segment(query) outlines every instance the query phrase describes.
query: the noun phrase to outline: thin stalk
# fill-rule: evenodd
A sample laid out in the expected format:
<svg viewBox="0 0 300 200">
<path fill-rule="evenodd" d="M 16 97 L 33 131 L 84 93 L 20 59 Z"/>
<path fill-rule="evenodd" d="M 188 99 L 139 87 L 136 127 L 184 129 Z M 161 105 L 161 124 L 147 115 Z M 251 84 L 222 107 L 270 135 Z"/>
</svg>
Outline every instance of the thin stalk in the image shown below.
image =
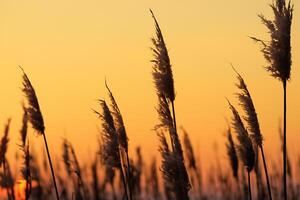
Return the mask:
<svg viewBox="0 0 300 200">
<path fill-rule="evenodd" d="M 121 166 L 120 170 L 121 174 L 121 176 L 124 187 L 126 198 L 128 200 L 129 200 L 128 197 L 127 186 L 124 174 L 122 166 Z"/>
<path fill-rule="evenodd" d="M 283 141 L 283 172 L 284 190 L 284 199 L 287 200 L 287 178 L 286 174 L 287 164 L 287 158 L 286 154 L 287 150 L 286 139 L 286 114 L 287 110 L 286 99 L 286 80 L 284 80 L 283 83 L 284 101 L 284 114 L 283 135 L 284 133 L 283 138 L 284 136 Z"/>
<path fill-rule="evenodd" d="M 269 195 L 269 199 L 272 200 L 272 196 L 270 183 L 269 178 L 267 167 L 267 166 L 264 153 L 263 146 L 261 145 L 260 147 L 263 160 L 264 169 L 267 182 L 268 191 Z"/>
<path fill-rule="evenodd" d="M 248 186 L 249 196 L 249 200 L 252 200 L 251 187 L 250 175 L 250 171 L 247 171 L 248 177 Z"/>
<path fill-rule="evenodd" d="M 47 154 L 50 167 L 53 181 L 55 189 L 57 200 L 61 199 L 59 197 L 59 195 L 56 182 L 54 171 L 51 159 L 50 154 L 48 147 L 48 146 L 45 133 L 41 134 L 43 135 L 45 146 Z"/>
<path fill-rule="evenodd" d="M 173 120 L 175 132 L 177 135 L 177 131 L 176 120 L 175 110 L 174 101 L 171 102 L 172 106 Z"/>
<path fill-rule="evenodd" d="M 131 190 L 132 192 L 132 187 L 133 183 L 131 182 L 132 180 L 130 176 L 130 169 L 131 171 L 130 167 L 130 163 L 129 159 L 128 152 L 126 152 L 126 161 L 128 166 L 127 170 L 128 176 L 128 190 L 130 191 L 128 191 L 130 199 L 131 200 L 132 200 L 132 194 Z"/>
</svg>

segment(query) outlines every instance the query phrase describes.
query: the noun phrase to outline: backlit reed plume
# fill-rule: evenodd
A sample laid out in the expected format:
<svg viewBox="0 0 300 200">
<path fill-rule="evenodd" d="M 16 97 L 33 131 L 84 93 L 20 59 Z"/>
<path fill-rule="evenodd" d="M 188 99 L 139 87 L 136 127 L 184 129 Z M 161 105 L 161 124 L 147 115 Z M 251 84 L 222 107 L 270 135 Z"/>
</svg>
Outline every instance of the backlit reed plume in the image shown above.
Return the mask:
<svg viewBox="0 0 300 200">
<path fill-rule="evenodd" d="M 176 184 L 176 187 L 168 187 L 167 189 L 172 188 L 171 192 L 175 192 L 175 197 L 182 200 L 189 199 L 188 194 L 190 187 L 189 178 L 185 166 L 183 153 L 180 141 L 177 132 L 174 101 L 175 100 L 174 83 L 172 71 L 169 57 L 168 53 L 163 36 L 158 23 L 151 9 L 150 11 L 155 22 L 156 34 L 156 38 L 153 38 L 152 41 L 154 47 L 152 48 L 154 59 L 152 60 L 153 66 L 152 74 L 155 85 L 158 98 L 158 106 L 157 110 L 160 120 L 160 124 L 156 126 L 156 129 L 160 127 L 168 131 L 171 139 L 171 143 L 172 149 L 169 159 L 171 162 L 175 162 L 178 174 L 177 177 L 175 176 L 172 184 Z M 168 178 L 164 178 L 165 182 L 169 185 L 169 181 Z M 172 116 L 169 106 L 170 102 L 172 107 Z M 162 165 L 163 167 L 167 163 L 165 160 Z M 164 157 L 164 151 L 161 151 L 162 156 Z M 165 169 L 163 173 L 169 173 Z"/>
<path fill-rule="evenodd" d="M 151 9 L 150 11 L 151 13 L 155 23 L 156 33 L 156 38 L 152 38 L 152 42 L 154 47 L 150 49 L 152 49 L 154 58 L 151 62 L 155 63 L 154 64 L 152 73 L 155 85 L 158 93 L 162 93 L 167 99 L 168 101 L 173 102 L 175 99 L 174 84 L 173 75 L 167 48 L 161 31 L 158 23 Z"/>
<path fill-rule="evenodd" d="M 0 167 L 5 163 L 6 159 L 6 155 L 8 147 L 9 137 L 8 139 L 8 134 L 9 132 L 11 119 L 8 119 L 6 125 L 5 124 L 4 134 L 1 140 L 0 153 Z"/>
<path fill-rule="evenodd" d="M 101 197 L 100 197 L 98 175 L 98 156 L 97 154 L 94 160 L 91 165 L 92 181 L 92 188 L 93 192 L 94 200 L 100 200 Z"/>
<path fill-rule="evenodd" d="M 117 131 L 112 113 L 104 100 L 99 100 L 102 111 L 101 113 L 96 111 L 94 111 L 100 118 L 102 123 L 101 138 L 101 152 L 100 150 L 101 161 L 105 166 L 107 168 L 110 170 L 113 168 L 115 168 L 119 169 L 124 187 L 125 195 L 126 193 L 126 198 L 129 199 L 130 198 L 128 193 L 129 191 L 128 180 L 126 180 L 126 173 L 127 172 L 123 171 L 122 165 L 123 163 L 120 155 L 122 150 L 121 149 L 119 142 L 120 138 Z M 115 103 L 114 98 L 111 94 L 112 104 Z M 115 110 L 118 110 L 118 107 L 116 107 Z M 128 143 L 123 141 L 124 144 Z M 126 142 L 127 140 L 127 135 L 126 137 Z"/>
<path fill-rule="evenodd" d="M 202 186 L 202 178 L 200 172 L 199 172 L 200 170 L 197 164 L 195 154 L 194 155 L 194 150 L 190 139 L 189 136 L 188 132 L 182 127 L 181 128 L 184 136 L 183 137 L 183 142 L 185 149 L 185 154 L 188 165 L 188 168 L 194 172 L 197 182 L 197 186 L 199 191 L 199 195 L 201 196 Z"/>
<path fill-rule="evenodd" d="M 153 197 L 153 198 L 158 200 L 161 199 L 159 188 L 158 174 L 157 171 L 156 159 L 154 158 L 151 163 L 150 168 L 150 172 L 149 177 L 150 181 L 149 182 L 151 186 L 152 189 L 151 190 Z"/>
<path fill-rule="evenodd" d="M 30 166 L 30 160 L 31 158 L 29 150 L 29 141 L 28 139 L 26 144 L 26 140 L 27 138 L 28 120 L 28 114 L 24 104 L 22 104 L 23 111 L 22 126 L 21 131 L 20 129 L 21 143 L 20 148 L 21 148 L 23 155 L 23 165 L 21 169 L 22 176 L 25 181 L 26 181 L 25 194 L 25 199 L 28 200 L 30 197 L 32 186 L 32 180 Z"/>
<path fill-rule="evenodd" d="M 290 78 L 290 74 L 292 62 L 291 57 L 291 27 L 293 15 L 293 6 L 290 1 L 282 0 L 275 0 L 275 2 L 270 5 L 274 14 L 274 19 L 270 20 L 266 19 L 263 15 L 259 15 L 260 18 L 269 31 L 271 39 L 270 41 L 266 42 L 256 38 L 251 38 L 263 44 L 261 50 L 264 56 L 268 63 L 268 65 L 266 68 L 272 76 L 278 79 L 283 83 L 284 103 L 284 130 L 283 163 L 283 175 L 284 195 L 284 199 L 287 200 L 287 188 L 286 173 L 287 169 L 286 162 L 286 150 L 287 148 L 286 141 L 286 83 Z"/>
<path fill-rule="evenodd" d="M 30 198 L 32 186 L 32 179 L 30 167 L 30 161 L 31 157 L 29 151 L 29 144 L 28 142 L 25 146 L 21 147 L 21 148 L 23 152 L 23 165 L 21 169 L 22 178 L 26 181 L 25 194 L 25 199 L 28 200 Z"/>
<path fill-rule="evenodd" d="M 177 134 L 176 116 L 175 111 L 175 107 L 174 103 L 175 97 L 174 82 L 173 75 L 167 48 L 158 22 L 156 19 L 154 14 L 150 8 L 150 11 L 155 23 L 156 33 L 156 37 L 151 39 L 154 47 L 151 48 L 153 53 L 154 59 L 150 61 L 153 63 L 152 72 L 153 79 L 155 84 L 156 90 L 158 96 L 164 96 L 169 104 L 171 104 L 172 108 L 172 117 L 175 131 Z M 174 148 L 173 144 L 172 143 L 172 148 Z"/>
<path fill-rule="evenodd" d="M 248 175 L 248 182 L 249 198 L 250 200 L 252 199 L 251 190 L 250 171 L 251 172 L 254 166 L 255 162 L 255 154 L 252 143 L 251 139 L 246 129 L 238 112 L 228 100 L 228 103 L 233 115 L 232 120 L 232 126 L 235 131 L 237 135 L 238 142 L 239 142 L 237 146 L 238 153 L 241 160 L 246 168 Z"/>
<path fill-rule="evenodd" d="M 22 90 L 28 102 L 26 109 L 28 116 L 30 122 L 34 130 L 36 130 L 39 135 L 43 135 L 43 137 L 50 167 L 56 195 L 57 200 L 59 200 L 59 195 L 56 182 L 54 171 L 50 154 L 46 137 L 45 133 L 45 129 L 43 117 L 40 108 L 36 94 L 34 89 L 28 77 L 22 68 L 21 68 L 23 72 L 23 77 L 22 75 L 23 80 L 22 84 L 23 86 Z"/>
<path fill-rule="evenodd" d="M 77 186 L 75 189 L 76 198 L 75 199 L 79 198 L 80 199 L 89 199 L 88 195 L 83 178 L 82 171 L 74 149 L 72 145 L 67 139 L 63 139 L 64 155 L 63 156 L 64 162 L 69 173 L 73 173 L 76 175 L 77 179 Z"/>
<path fill-rule="evenodd" d="M 128 186 L 128 191 L 129 199 L 132 200 L 132 186 L 131 184 L 132 182 L 130 174 L 131 171 L 130 166 L 130 162 L 128 150 L 128 139 L 123 119 L 120 110 L 114 97 L 109 87 L 108 86 L 106 81 L 105 80 L 105 85 L 109 96 L 112 110 L 111 112 L 113 117 L 116 130 L 118 135 L 118 139 L 120 152 L 120 156 L 122 164 L 121 166 L 125 168 L 126 174 L 126 181 L 129 185 Z"/>
<path fill-rule="evenodd" d="M 159 113 L 160 124 L 156 126 L 156 130 L 167 131 L 170 136 L 173 149 L 169 150 L 167 142 L 164 135 L 162 133 L 157 135 L 159 136 L 161 145 L 160 150 L 163 159 L 162 164 L 162 168 L 165 184 L 169 190 L 173 193 L 173 197 L 178 200 L 185 200 L 189 199 L 188 192 L 190 189 L 190 184 L 189 179 L 186 168 L 184 162 L 183 152 L 179 138 L 172 122 L 172 118 L 167 101 L 165 97 L 161 96 L 158 100 L 159 100 L 159 104 L 157 109 L 158 115 Z M 175 176 L 170 176 L 171 173 L 172 175 L 175 171 Z"/>
<path fill-rule="evenodd" d="M 227 133 L 227 144 L 226 142 L 227 155 L 230 162 L 231 169 L 232 169 L 233 176 L 237 181 L 238 179 L 238 169 L 239 165 L 238 158 L 235 145 L 233 140 L 230 128 L 228 128 Z"/>
<path fill-rule="evenodd" d="M 245 82 L 241 75 L 233 68 L 237 75 L 238 83 L 236 83 L 236 85 L 239 90 L 236 94 L 240 104 L 245 112 L 245 114 L 244 118 L 247 124 L 247 128 L 251 137 L 253 138 L 253 140 L 260 149 L 263 160 L 264 169 L 267 182 L 268 191 L 269 197 L 270 200 L 272 200 L 271 186 L 270 184 L 267 166 L 264 152 L 263 143 L 263 137 L 261 133 L 258 119 L 254 104 L 249 91 Z"/>
<path fill-rule="evenodd" d="M 1 140 L 0 147 L 0 168 L 2 165 L 3 169 L 3 174 L 1 174 L 1 180 L 0 185 L 2 188 L 6 188 L 7 192 L 7 195 L 8 199 L 15 199 L 14 192 L 14 179 L 12 176 L 9 164 L 7 159 L 6 158 L 6 154 L 7 152 L 9 139 L 8 136 L 10 128 L 11 119 L 9 118 L 6 123 L 5 126 L 4 130 L 4 134 Z"/>
</svg>

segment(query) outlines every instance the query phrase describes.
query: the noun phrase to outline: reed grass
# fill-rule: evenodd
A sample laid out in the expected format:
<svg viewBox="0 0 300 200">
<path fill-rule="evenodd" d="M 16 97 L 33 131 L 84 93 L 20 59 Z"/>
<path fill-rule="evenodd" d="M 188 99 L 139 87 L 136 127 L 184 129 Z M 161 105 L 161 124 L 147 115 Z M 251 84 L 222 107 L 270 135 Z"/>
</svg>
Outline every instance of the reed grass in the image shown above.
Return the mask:
<svg viewBox="0 0 300 200">
<path fill-rule="evenodd" d="M 265 18 L 262 14 L 259 17 L 264 25 L 266 26 L 269 31 L 271 39 L 267 43 L 260 39 L 252 37 L 252 39 L 259 42 L 263 45 L 261 51 L 268 63 L 266 70 L 270 72 L 271 76 L 281 81 L 283 85 L 283 114 L 284 118 L 283 123 L 283 130 L 284 134 L 283 139 L 283 187 L 284 199 L 287 200 L 287 160 L 286 153 L 287 149 L 286 136 L 286 125 L 287 99 L 286 95 L 287 87 L 287 82 L 290 78 L 290 74 L 292 62 L 291 57 L 291 29 L 293 14 L 293 6 L 290 1 L 284 0 L 275 0 L 270 6 L 273 12 L 274 16 L 274 20 L 269 20 Z"/>
<path fill-rule="evenodd" d="M 21 67 L 21 69 L 23 73 L 22 77 L 23 81 L 22 83 L 23 87 L 22 90 L 28 102 L 28 104 L 26 108 L 28 114 L 29 120 L 34 130 L 36 130 L 38 134 L 43 136 L 45 146 L 51 171 L 56 196 L 57 200 L 60 200 L 59 195 L 55 177 L 55 175 L 49 150 L 47 141 L 45 131 L 44 121 L 43 118 L 35 91 L 28 77 L 23 69 Z"/>
</svg>

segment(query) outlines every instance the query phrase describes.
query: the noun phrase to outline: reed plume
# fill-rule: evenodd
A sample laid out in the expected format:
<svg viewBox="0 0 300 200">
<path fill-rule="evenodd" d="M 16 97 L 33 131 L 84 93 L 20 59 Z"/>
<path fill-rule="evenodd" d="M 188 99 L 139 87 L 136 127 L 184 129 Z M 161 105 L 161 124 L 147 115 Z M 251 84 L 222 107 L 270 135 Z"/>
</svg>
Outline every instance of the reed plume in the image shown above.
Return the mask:
<svg viewBox="0 0 300 200">
<path fill-rule="evenodd" d="M 23 73 L 22 80 L 23 78 L 22 86 L 23 84 L 23 86 L 22 90 L 28 102 L 28 104 L 26 108 L 28 115 L 29 120 L 34 130 L 36 130 L 39 135 L 43 135 L 43 137 L 50 167 L 54 186 L 57 200 L 59 200 L 59 195 L 56 182 L 54 171 L 50 154 L 46 137 L 45 133 L 45 129 L 43 117 L 40 108 L 38 101 L 38 99 L 34 89 L 28 77 L 22 68 L 21 69 Z"/>
<path fill-rule="evenodd" d="M 25 194 L 25 199 L 28 200 L 30 197 L 32 186 L 32 179 L 30 167 L 30 161 L 31 157 L 29 151 L 29 143 L 25 144 L 27 145 L 21 147 L 22 150 L 24 154 L 23 157 L 24 161 L 23 162 L 23 166 L 21 170 L 23 179 L 26 181 Z"/>
<path fill-rule="evenodd" d="M 5 124 L 4 134 L 1 140 L 0 153 L 0 167 L 4 164 L 6 160 L 6 156 L 8 145 L 9 140 L 8 135 L 9 132 L 11 119 L 9 118 L 7 121 L 6 126 Z"/>
<path fill-rule="evenodd" d="M 153 53 L 154 59 L 150 61 L 154 64 L 152 74 L 157 91 L 157 92 L 162 94 L 171 102 L 175 101 L 174 82 L 173 77 L 172 70 L 169 57 L 168 52 L 163 36 L 159 25 L 151 9 L 150 11 L 151 13 L 155 23 L 156 33 L 156 38 L 152 38 L 153 48 L 151 48 Z"/>
<path fill-rule="evenodd" d="M 28 200 L 30 197 L 32 186 L 32 179 L 30 167 L 30 160 L 31 158 L 29 150 L 29 141 L 28 139 L 26 144 L 26 140 L 27 138 L 28 120 L 28 114 L 26 108 L 24 104 L 22 104 L 23 111 L 22 126 L 21 131 L 20 129 L 21 143 L 20 147 L 23 154 L 23 165 L 21 171 L 23 179 L 26 181 L 25 194 L 25 199 Z"/>
<path fill-rule="evenodd" d="M 271 75 L 282 82 L 283 86 L 284 114 L 284 119 L 283 126 L 284 124 L 283 161 L 283 181 L 284 199 L 287 200 L 287 180 L 286 176 L 287 168 L 287 161 L 286 152 L 287 148 L 286 139 L 286 125 L 287 97 L 286 99 L 287 82 L 290 78 L 290 74 L 292 62 L 291 57 L 291 29 L 293 14 L 293 6 L 290 1 L 286 2 L 286 0 L 277 0 L 270 5 L 274 14 L 274 19 L 270 20 L 266 19 L 263 15 L 259 15 L 259 17 L 267 28 L 270 34 L 271 40 L 267 42 L 252 37 L 252 39 L 261 43 L 262 47 L 261 51 L 268 63 L 268 66 L 265 68 L 269 71 Z"/>
<path fill-rule="evenodd" d="M 190 139 L 189 136 L 188 132 L 182 127 L 181 128 L 184 135 L 183 139 L 183 143 L 185 148 L 185 153 L 188 164 L 188 168 L 190 168 L 194 173 L 196 177 L 199 193 L 200 197 L 201 196 L 202 188 L 202 180 L 201 173 L 199 172 L 200 170 L 197 165 L 196 158 L 195 156 L 193 147 Z"/>
<path fill-rule="evenodd" d="M 101 136 L 102 142 L 100 154 L 101 156 L 101 160 L 107 168 L 118 168 L 120 171 L 125 193 L 127 199 L 130 199 L 129 192 L 129 182 L 126 178 L 126 172 L 123 171 L 123 164 L 121 156 L 122 149 L 124 153 L 124 148 L 128 147 L 127 142 L 127 136 L 125 135 L 126 141 L 122 140 L 123 148 L 120 143 L 120 139 L 125 137 L 120 137 L 118 132 L 114 121 L 113 114 L 117 115 L 119 122 L 122 122 L 122 117 L 116 113 L 111 112 L 109 108 L 104 100 L 99 100 L 100 104 L 102 108 L 102 113 L 100 113 L 94 110 L 94 111 L 100 118 L 102 122 L 102 127 Z M 117 105 L 112 94 L 109 89 L 108 89 L 112 105 L 114 111 L 120 113 Z M 124 134 L 123 130 L 121 134 Z"/>
<path fill-rule="evenodd" d="M 250 171 L 251 172 L 254 166 L 255 162 L 255 154 L 252 143 L 251 139 L 246 129 L 238 112 L 231 103 L 227 100 L 233 115 L 232 120 L 232 126 L 235 131 L 236 132 L 239 143 L 237 146 L 238 153 L 241 160 L 246 168 L 248 175 L 248 182 L 249 198 L 250 200 L 252 199 L 251 190 Z"/>
<path fill-rule="evenodd" d="M 151 48 L 153 53 L 154 58 L 151 62 L 153 63 L 152 74 L 155 85 L 158 98 L 158 106 L 157 110 L 160 120 L 160 124 L 156 126 L 156 129 L 160 127 L 168 131 L 171 139 L 172 150 L 169 157 L 169 162 L 173 162 L 177 165 L 172 167 L 177 167 L 178 176 L 174 179 L 172 184 L 177 187 L 169 187 L 170 180 L 168 180 L 168 173 L 171 173 L 166 170 L 162 171 L 165 173 L 164 179 L 168 186 L 167 190 L 172 188 L 171 192 L 176 192 L 176 198 L 183 200 L 189 199 L 188 194 L 190 187 L 189 178 L 185 166 L 183 153 L 180 141 L 177 133 L 176 120 L 174 101 L 175 100 L 174 83 L 171 65 L 170 60 L 164 39 L 161 30 L 152 10 L 150 11 L 155 23 L 156 33 L 156 38 L 152 38 L 153 48 Z M 162 165 L 168 169 L 168 160 L 164 160 Z M 170 103 L 172 107 L 172 115 L 169 106 Z M 164 151 L 161 150 L 162 157 L 164 158 Z M 161 138 L 160 140 L 162 141 L 162 136 L 158 136 Z"/>
<path fill-rule="evenodd" d="M 151 176 L 149 176 L 151 180 L 149 181 L 152 189 L 152 193 L 154 198 L 155 199 L 159 200 L 161 198 L 160 195 L 159 188 L 158 175 L 157 170 L 156 159 L 154 158 L 151 163 L 150 168 Z"/>
<path fill-rule="evenodd" d="M 6 123 L 5 126 L 4 130 L 4 134 L 1 140 L 0 147 L 0 168 L 2 165 L 3 169 L 3 174 L 1 174 L 1 184 L 0 182 L 1 187 L 6 188 L 7 192 L 8 199 L 15 199 L 14 192 L 14 187 L 13 189 L 14 184 L 14 180 L 11 173 L 9 164 L 7 159 L 6 158 L 6 154 L 7 152 L 9 139 L 8 136 L 10 128 L 11 119 L 9 118 Z"/>
<path fill-rule="evenodd" d="M 76 193 L 76 200 L 77 198 L 84 199 L 89 199 L 88 195 L 88 191 L 86 189 L 82 174 L 82 171 L 73 146 L 67 139 L 63 139 L 64 154 L 63 157 L 65 165 L 69 172 L 69 173 L 73 173 L 76 175 L 77 179 L 77 188 L 75 189 Z"/>
<path fill-rule="evenodd" d="M 190 189 L 190 184 L 188 174 L 184 162 L 183 152 L 179 138 L 172 122 L 172 117 L 168 105 L 166 97 L 161 96 L 159 99 L 159 105 L 157 109 L 161 123 L 155 127 L 158 132 L 159 127 L 162 130 L 168 130 L 171 140 L 172 145 L 173 143 L 173 149 L 169 150 L 167 142 L 164 135 L 162 133 L 158 134 L 160 141 L 161 145 L 160 150 L 163 160 L 162 165 L 162 170 L 164 178 L 165 183 L 168 189 L 173 193 L 173 197 L 179 200 L 189 200 L 188 192 Z M 169 175 L 174 173 L 174 169 L 176 174 L 172 177 L 173 176 Z"/>
<path fill-rule="evenodd" d="M 237 181 L 238 179 L 238 166 L 239 168 L 238 158 L 235 145 L 233 140 L 230 128 L 228 128 L 227 133 L 227 142 L 226 147 L 227 151 L 227 155 L 229 159 L 231 168 L 232 170 L 233 176 Z"/>
<path fill-rule="evenodd" d="M 263 137 L 261 133 L 258 119 L 254 104 L 249 91 L 245 82 L 241 75 L 233 68 L 237 75 L 238 83 L 236 83 L 237 88 L 239 89 L 239 93 L 236 93 L 240 104 L 245 112 L 245 114 L 244 118 L 247 124 L 247 127 L 250 133 L 250 135 L 253 139 L 256 144 L 260 148 L 263 161 L 264 169 L 267 183 L 269 199 L 272 200 L 272 195 L 267 166 L 264 152 L 263 143 Z"/>
</svg>

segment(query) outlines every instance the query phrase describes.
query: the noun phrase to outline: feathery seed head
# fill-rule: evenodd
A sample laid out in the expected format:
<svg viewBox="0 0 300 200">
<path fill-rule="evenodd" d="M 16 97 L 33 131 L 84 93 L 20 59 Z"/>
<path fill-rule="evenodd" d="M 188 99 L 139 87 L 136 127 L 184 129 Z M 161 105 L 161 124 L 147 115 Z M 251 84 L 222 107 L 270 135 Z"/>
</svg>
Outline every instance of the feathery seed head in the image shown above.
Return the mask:
<svg viewBox="0 0 300 200">
<path fill-rule="evenodd" d="M 26 108 L 24 104 L 22 104 L 23 112 L 22 127 L 20 131 L 21 138 L 22 142 L 22 145 L 25 146 L 27 134 L 28 124 L 28 114 Z"/>
<path fill-rule="evenodd" d="M 245 112 L 246 116 L 244 118 L 247 124 L 247 127 L 256 144 L 260 146 L 261 148 L 263 140 L 263 137 L 261 133 L 259 124 L 256 111 L 250 93 L 244 80 L 240 74 L 233 68 L 237 75 L 238 82 L 236 85 L 239 90 L 240 88 L 240 91 L 236 94 L 240 104 Z"/>
<path fill-rule="evenodd" d="M 8 143 L 9 141 L 8 136 L 10 125 L 11 119 L 9 118 L 5 126 L 4 133 L 4 134 L 1 140 L 0 153 L 0 168 L 4 162 L 5 163 L 7 149 L 8 147 Z"/>
<path fill-rule="evenodd" d="M 246 129 L 238 112 L 228 100 L 227 99 L 230 108 L 233 114 L 232 121 L 232 126 L 235 131 L 236 132 L 239 143 L 237 146 L 238 153 L 240 158 L 249 172 L 253 169 L 255 162 L 255 154 L 252 143 L 251 138 L 250 138 Z"/>
<path fill-rule="evenodd" d="M 124 123 L 123 118 L 120 111 L 116 101 L 111 91 L 108 86 L 106 81 L 105 80 L 105 85 L 108 91 L 109 97 L 110 98 L 112 111 L 111 112 L 113 116 L 118 137 L 118 141 L 120 145 L 125 151 L 127 154 L 128 150 L 128 139 Z"/>
<path fill-rule="evenodd" d="M 162 94 L 170 101 L 174 101 L 175 99 L 174 84 L 173 75 L 167 48 L 161 31 L 158 23 L 151 9 L 150 11 L 151 13 L 155 23 L 156 31 L 156 38 L 152 38 L 152 42 L 154 47 L 150 49 L 152 49 L 154 58 L 151 62 L 153 63 L 153 69 L 152 73 L 157 92 Z"/>
<path fill-rule="evenodd" d="M 290 79 L 291 63 L 292 65 L 291 56 L 291 28 L 293 13 L 293 6 L 289 0 L 287 4 L 285 0 L 276 0 L 276 2 L 270 5 L 273 11 L 274 15 L 274 20 L 270 20 L 266 19 L 263 15 L 259 15 L 259 17 L 262 21 L 262 23 L 266 26 L 269 31 L 271 39 L 269 42 L 265 42 L 259 39 L 251 37 L 253 40 L 262 43 L 262 48 L 261 50 L 265 58 L 269 64 L 266 68 L 271 74 L 274 77 L 279 79 L 284 82 Z"/>
<path fill-rule="evenodd" d="M 45 129 L 43 117 L 41 112 L 36 94 L 34 89 L 28 77 L 22 68 L 21 68 L 23 72 L 23 86 L 22 90 L 26 97 L 28 102 L 27 108 L 26 109 L 28 114 L 29 120 L 32 125 L 32 126 L 38 133 L 39 134 L 44 134 Z"/>
<path fill-rule="evenodd" d="M 120 166 L 119 145 L 118 140 L 118 136 L 114 123 L 112 115 L 105 101 L 103 100 L 99 100 L 100 104 L 102 108 L 102 113 L 99 113 L 95 111 L 99 116 L 102 122 L 101 140 L 101 151 L 100 151 L 102 162 L 106 165 L 112 168 L 115 167 L 119 168 Z"/>
<path fill-rule="evenodd" d="M 238 158 L 234 142 L 232 137 L 230 128 L 228 128 L 227 135 L 227 139 L 228 141 L 226 145 L 228 158 L 229 158 L 230 164 L 233 174 L 234 178 L 238 179 Z"/>
</svg>

